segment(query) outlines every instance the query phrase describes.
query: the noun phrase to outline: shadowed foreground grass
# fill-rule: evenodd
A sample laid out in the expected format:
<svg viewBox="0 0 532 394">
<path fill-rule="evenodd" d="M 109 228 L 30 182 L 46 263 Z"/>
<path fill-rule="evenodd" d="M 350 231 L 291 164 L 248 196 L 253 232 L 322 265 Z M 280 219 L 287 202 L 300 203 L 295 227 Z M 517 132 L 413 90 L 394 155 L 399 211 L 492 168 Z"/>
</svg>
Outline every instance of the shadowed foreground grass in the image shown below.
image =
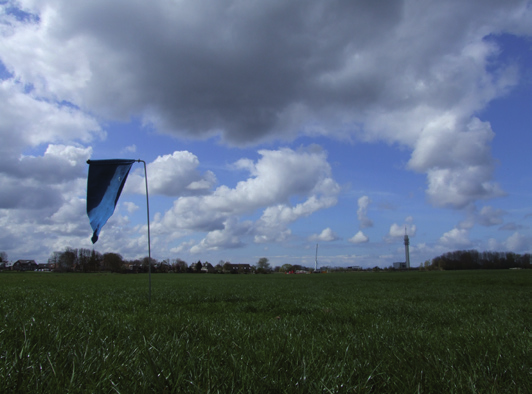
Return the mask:
<svg viewBox="0 0 532 394">
<path fill-rule="evenodd" d="M 0 273 L 0 392 L 95 392 L 284 393 L 391 392 L 532 393 L 532 271 L 470 271 L 460 272 L 361 273 L 312 275 L 152 275 L 152 305 L 147 302 L 148 275 L 21 273 Z"/>
</svg>

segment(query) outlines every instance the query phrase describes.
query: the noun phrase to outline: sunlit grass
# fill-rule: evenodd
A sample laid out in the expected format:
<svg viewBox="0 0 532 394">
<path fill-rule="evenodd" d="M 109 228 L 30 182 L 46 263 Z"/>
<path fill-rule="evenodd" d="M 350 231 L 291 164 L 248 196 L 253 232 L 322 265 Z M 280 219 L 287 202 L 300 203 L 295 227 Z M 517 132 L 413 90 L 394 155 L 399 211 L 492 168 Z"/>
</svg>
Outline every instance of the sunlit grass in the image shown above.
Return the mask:
<svg viewBox="0 0 532 394">
<path fill-rule="evenodd" d="M 148 303 L 148 275 L 21 273 L 0 274 L 0 311 L 3 318 L 0 328 L 0 392 L 239 392 L 244 393 L 307 392 L 501 392 L 532 392 L 532 302 L 532 271 L 477 271 L 469 272 L 358 273 L 315 275 L 189 275 L 161 274 L 152 276 L 152 302 Z"/>
</svg>

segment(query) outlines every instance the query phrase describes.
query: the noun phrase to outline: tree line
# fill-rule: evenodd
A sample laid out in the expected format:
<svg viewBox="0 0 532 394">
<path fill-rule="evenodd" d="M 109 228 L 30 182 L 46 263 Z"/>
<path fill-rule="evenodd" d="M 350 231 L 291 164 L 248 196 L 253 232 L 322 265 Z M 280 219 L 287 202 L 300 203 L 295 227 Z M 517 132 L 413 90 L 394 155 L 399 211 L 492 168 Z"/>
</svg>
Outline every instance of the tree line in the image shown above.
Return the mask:
<svg viewBox="0 0 532 394">
<path fill-rule="evenodd" d="M 150 269 L 151 264 L 151 273 L 199 273 L 203 272 L 218 273 L 240 273 L 245 271 L 239 269 L 235 270 L 234 265 L 227 261 L 220 260 L 218 264 L 214 265 L 208 262 L 203 263 L 199 261 L 189 264 L 180 258 L 158 261 L 153 258 L 146 257 L 139 259 L 130 260 L 124 259 L 119 253 L 101 253 L 94 250 L 82 248 L 78 249 L 68 247 L 63 251 L 53 251 L 48 260 L 48 265 L 51 270 L 58 272 L 82 272 L 84 273 L 105 271 L 119 273 L 147 273 Z M 249 266 L 249 272 L 262 273 L 268 273 L 272 271 L 267 258 L 262 258 L 253 266 Z"/>
<path fill-rule="evenodd" d="M 427 261 L 424 268 L 428 269 L 449 270 L 464 270 L 487 269 L 506 269 L 515 268 L 528 269 L 532 268 L 531 259 L 531 254 L 518 254 L 511 252 L 502 252 L 488 251 L 480 252 L 476 250 L 459 250 L 461 251 L 448 252 L 431 260 L 430 265 Z"/>
<path fill-rule="evenodd" d="M 312 269 L 299 265 L 285 264 L 281 266 L 271 267 L 266 257 L 260 258 L 257 263 L 249 266 L 250 270 L 234 269 L 235 265 L 227 261 L 220 260 L 216 265 L 200 261 L 189 264 L 180 258 L 158 261 L 147 256 L 140 259 L 129 260 L 125 259 L 118 253 L 101 253 L 94 250 L 82 248 L 78 249 L 68 247 L 61 251 L 53 251 L 48 260 L 49 269 L 59 272 L 96 272 L 107 271 L 121 273 L 133 272 L 138 273 L 148 272 L 150 264 L 152 273 L 196 273 L 203 272 L 236 273 L 249 272 L 258 273 L 312 271 Z M 518 254 L 511 252 L 506 252 L 467 250 L 460 250 L 445 253 L 421 264 L 418 269 L 423 270 L 463 270 L 486 269 L 508 269 L 513 268 L 532 269 L 532 262 L 530 253 Z M 320 270 L 335 271 L 350 271 L 350 267 L 320 267 Z M 7 261 L 7 253 L 0 250 L 0 264 Z M 374 271 L 383 270 L 379 267 L 365 269 Z"/>
</svg>

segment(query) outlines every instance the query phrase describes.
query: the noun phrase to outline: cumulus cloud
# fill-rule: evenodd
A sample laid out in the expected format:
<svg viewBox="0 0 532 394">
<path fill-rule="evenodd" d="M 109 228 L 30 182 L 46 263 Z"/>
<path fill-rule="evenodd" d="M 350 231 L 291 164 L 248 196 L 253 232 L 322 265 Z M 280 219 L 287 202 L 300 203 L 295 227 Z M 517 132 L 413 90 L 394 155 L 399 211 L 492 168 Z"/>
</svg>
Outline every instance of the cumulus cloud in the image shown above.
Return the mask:
<svg viewBox="0 0 532 394">
<path fill-rule="evenodd" d="M 175 197 L 185 195 L 204 194 L 210 191 L 216 181 L 215 175 L 209 170 L 202 174 L 198 171 L 199 161 L 195 155 L 187 151 L 176 151 L 170 155 L 158 156 L 152 163 L 148 163 L 147 168 L 150 194 L 156 194 Z M 145 184 L 143 170 L 139 170 L 129 176 L 125 191 L 145 194 Z"/>
<path fill-rule="evenodd" d="M 355 235 L 348 240 L 350 242 L 356 244 L 366 243 L 369 242 L 369 237 L 366 236 L 362 231 L 358 231 Z"/>
<path fill-rule="evenodd" d="M 134 116 L 161 133 L 200 139 L 219 137 L 222 144 L 245 146 L 275 140 L 291 140 L 299 136 L 325 136 L 344 140 L 379 141 L 406 148 L 412 153 L 406 168 L 427 175 L 427 199 L 436 206 L 464 209 L 477 202 L 505 194 L 493 178 L 495 163 L 490 149 L 494 134 L 490 124 L 477 118 L 489 102 L 505 94 L 520 78 L 515 66 L 494 62 L 500 50 L 491 37 L 506 33 L 532 35 L 532 11 L 527 0 L 495 1 L 427 1 L 421 8 L 417 1 L 357 2 L 308 0 L 243 2 L 234 0 L 207 1 L 203 0 L 132 2 L 126 0 L 73 2 L 69 0 L 9 0 L 0 4 L 0 61 L 6 71 L 0 81 L 0 145 L 1 207 L 36 208 L 40 189 L 43 203 L 57 201 L 57 190 L 44 184 L 76 183 L 91 140 L 106 137 L 99 122 L 126 121 Z M 246 159 L 235 164 L 249 171 L 250 177 L 233 188 L 218 186 L 214 174 L 198 170 L 198 159 L 187 151 L 161 156 L 149 164 L 150 188 L 157 194 L 179 198 L 158 224 L 163 228 L 223 230 L 230 216 L 263 209 L 263 216 L 252 225 L 257 242 L 290 236 L 289 224 L 298 218 L 335 204 L 338 185 L 318 167 L 307 168 L 304 154 L 296 157 L 305 163 L 298 166 L 291 151 L 261 151 L 261 159 L 256 163 Z M 478 224 L 498 225 L 503 215 L 495 211 L 478 214 Z M 372 226 L 367 214 L 369 199 L 357 209 L 361 229 Z M 140 192 L 142 175 L 133 173 L 127 187 Z M 37 180 L 54 161 L 62 164 L 60 172 L 48 172 Z M 282 164 L 302 174 L 298 178 L 281 169 Z M 42 156 L 27 149 L 52 149 Z M 71 201 L 70 196 L 60 196 L 61 203 Z M 28 171 L 36 163 L 43 171 Z M 59 156 L 52 148 L 63 146 Z"/>
<path fill-rule="evenodd" d="M 131 202 L 125 201 L 123 204 L 125 207 L 128 213 L 130 213 L 130 214 L 138 210 L 139 208 L 139 206 Z"/>
<path fill-rule="evenodd" d="M 209 195 L 181 197 L 175 201 L 173 207 L 154 223 L 154 228 L 160 233 L 171 233 L 177 229 L 207 232 L 207 237 L 192 250 L 209 249 L 220 246 L 220 242 L 224 242 L 229 248 L 242 245 L 235 240 L 244 234 L 251 236 L 256 244 L 285 240 L 291 233 L 288 225 L 300 218 L 308 216 L 317 211 L 335 205 L 340 188 L 332 176 L 326 153 L 316 146 L 296 151 L 286 148 L 275 150 L 259 150 L 261 157 L 257 162 L 239 160 L 238 163 L 245 163 L 250 175 L 248 179 L 238 182 L 234 189 L 224 185 L 220 186 Z M 262 209 L 262 216 L 253 223 L 237 224 L 229 219 L 253 213 Z M 293 204 L 294 198 L 301 201 Z M 243 233 L 242 226 L 247 230 Z"/>
<path fill-rule="evenodd" d="M 315 241 L 328 242 L 333 241 L 339 239 L 338 235 L 332 231 L 332 229 L 328 227 L 323 230 L 320 234 L 314 234 L 309 237 L 310 242 L 311 241 Z"/>
<path fill-rule="evenodd" d="M 408 168 L 427 174 L 427 195 L 434 205 L 461 208 L 476 200 L 500 196 L 503 192 L 493 180 L 493 162 L 489 146 L 494 135 L 490 125 L 475 118 L 475 113 L 517 81 L 514 68 L 489 63 L 499 49 L 488 36 L 507 31 L 527 35 L 531 12 L 525 1 L 494 2 L 488 7 L 481 1 L 471 1 L 465 6 L 459 2 L 429 2 L 421 8 L 413 1 L 366 4 L 349 4 L 339 1 L 255 2 L 253 6 L 232 0 L 217 1 L 216 5 L 203 1 L 132 3 L 122 0 L 111 2 L 96 1 L 72 3 L 62 0 L 36 2 L 27 0 L 2 6 L 25 11 L 31 17 L 17 18 L 17 12 L 2 13 L 0 58 L 13 77 L 3 84 L 31 86 L 31 95 L 61 102 L 65 101 L 109 119 L 123 119 L 138 114 L 162 132 L 204 138 L 219 134 L 226 143 L 244 145 L 274 138 L 293 138 L 299 134 L 331 136 L 398 143 L 413 149 Z M 33 138 L 51 139 L 45 134 Z M 40 101 L 39 106 L 55 107 Z M 28 94 L 18 96 L 30 101 Z M 56 106 L 55 112 L 67 110 Z"/>
<path fill-rule="evenodd" d="M 21 258 L 46 259 L 49 255 L 50 251 L 74 245 L 78 247 L 90 247 L 90 228 L 88 220 L 82 222 L 79 217 L 86 217 L 86 201 L 80 195 L 84 194 L 86 182 L 77 179 L 58 185 L 45 186 L 36 184 L 33 180 L 17 181 L 14 186 L 20 190 L 21 185 L 27 185 L 24 193 L 19 195 L 18 202 L 11 207 L 0 206 L 0 225 L 4 231 L 0 237 L 1 249 L 5 249 L 8 245 L 12 254 Z M 0 202 L 5 203 L 5 189 L 3 186 L 0 190 Z M 2 186 L 6 184 L 2 179 Z"/>
<path fill-rule="evenodd" d="M 60 194 L 55 189 L 48 187 L 42 188 L 37 182 L 29 181 L 22 181 L 0 175 L 2 187 L 0 189 L 0 209 L 29 209 L 33 210 L 57 207 L 62 199 Z"/>
<path fill-rule="evenodd" d="M 438 120 L 424 129 L 415 146 L 409 165 L 414 170 L 427 173 L 428 181 L 427 195 L 435 205 L 462 208 L 477 200 L 501 196 L 503 193 L 499 186 L 491 181 L 494 163 L 490 153 L 489 144 L 494 135 L 489 124 L 474 119 L 467 125 L 460 123 L 456 118 Z"/>
<path fill-rule="evenodd" d="M 0 100 L 2 104 L 0 108 L 0 134 L 3 142 L 0 147 L 0 152 L 5 156 L 11 157 L 29 147 L 36 147 L 42 144 L 71 142 L 76 141 L 89 142 L 95 137 L 105 137 L 104 133 L 94 118 L 77 109 L 57 103 L 42 99 L 31 92 L 27 93 L 24 85 L 13 79 L 0 80 Z"/>
<path fill-rule="evenodd" d="M 59 235 L 68 236 L 80 234 L 80 228 L 72 221 L 73 213 L 79 213 L 80 201 L 79 196 L 83 194 L 83 187 L 78 178 L 86 174 L 86 161 L 92 153 L 92 148 L 81 145 L 106 136 L 95 118 L 74 107 L 40 97 L 31 86 L 24 84 L 20 79 L 8 77 L 0 81 L 0 141 L 0 208 L 0 220 L 3 230 L 10 235 L 2 238 L 3 248 L 9 247 L 20 256 L 32 257 L 31 252 L 39 255 L 48 249 Z M 4 14 L 0 19 L 0 31 L 4 34 L 7 28 L 3 21 Z M 39 237 L 39 242 L 32 242 L 35 236 Z"/>
<path fill-rule="evenodd" d="M 367 211 L 369 206 L 371 202 L 370 198 L 367 196 L 363 196 L 358 199 L 357 219 L 358 217 L 360 228 L 364 229 L 365 228 L 372 227 L 373 225 L 373 221 L 367 217 Z"/>
<path fill-rule="evenodd" d="M 225 249 L 238 248 L 244 245 L 242 240 L 242 236 L 249 232 L 250 224 L 249 222 L 239 223 L 236 218 L 232 218 L 224 222 L 224 229 L 210 231 L 198 244 L 193 245 L 190 249 L 190 253 L 199 253 L 207 251 L 215 251 L 221 249 Z"/>
<path fill-rule="evenodd" d="M 61 193 L 60 185 L 75 181 L 86 172 L 86 160 L 91 154 L 91 148 L 80 148 L 62 145 L 49 145 L 43 156 L 22 156 L 15 160 L 11 160 L 0 167 L 0 179 L 2 179 L 2 186 L 0 190 L 0 208 L 35 209 L 56 206 L 65 198 Z"/>
<path fill-rule="evenodd" d="M 499 241 L 491 237 L 488 241 L 488 249 L 494 251 L 501 250 L 505 250 L 516 253 L 532 253 L 532 237 L 522 234 L 516 231 L 510 236 L 503 241 Z"/>
<path fill-rule="evenodd" d="M 469 239 L 469 231 L 466 229 L 461 229 L 455 228 L 443 234 L 439 241 L 443 245 L 451 249 L 458 248 L 462 248 L 467 247 L 471 245 L 471 241 Z"/>
<path fill-rule="evenodd" d="M 287 223 L 336 202 L 335 198 L 339 191 L 339 186 L 331 177 L 331 168 L 327 161 L 325 152 L 312 147 L 308 150 L 293 151 L 287 148 L 276 150 L 259 150 L 261 157 L 250 169 L 250 176 L 247 180 L 238 182 L 234 189 L 224 185 L 220 186 L 209 195 L 196 197 L 181 197 L 175 201 L 172 209 L 165 214 L 161 221 L 164 226 L 174 227 L 174 226 L 200 230 L 209 230 L 220 229 L 228 216 L 254 212 L 255 210 L 266 207 L 271 209 L 263 215 L 263 221 L 270 222 L 273 215 L 280 222 Z M 290 200 L 297 197 L 307 199 L 302 203 L 292 206 Z"/>
<path fill-rule="evenodd" d="M 129 153 L 135 153 L 137 150 L 137 148 L 135 144 L 131 145 L 128 145 L 130 146 L 125 147 L 123 151 Z"/>
<path fill-rule="evenodd" d="M 399 238 L 403 238 L 407 233 L 410 238 L 416 235 L 416 231 L 417 229 L 415 224 L 412 224 L 413 219 L 410 216 L 405 219 L 405 225 L 398 225 L 397 223 L 393 223 L 390 227 L 389 231 L 385 238 L 386 242 L 395 242 Z"/>
<path fill-rule="evenodd" d="M 505 247 L 510 251 L 518 253 L 530 253 L 532 250 L 532 237 L 521 234 L 517 231 L 506 239 L 504 243 Z"/>
</svg>

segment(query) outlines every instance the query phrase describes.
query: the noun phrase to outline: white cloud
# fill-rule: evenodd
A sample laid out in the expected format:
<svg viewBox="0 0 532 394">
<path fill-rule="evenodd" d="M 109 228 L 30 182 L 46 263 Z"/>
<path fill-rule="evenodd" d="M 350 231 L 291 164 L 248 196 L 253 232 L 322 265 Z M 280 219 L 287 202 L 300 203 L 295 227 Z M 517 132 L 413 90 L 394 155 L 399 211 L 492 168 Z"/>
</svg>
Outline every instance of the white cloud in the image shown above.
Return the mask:
<svg viewBox="0 0 532 394">
<path fill-rule="evenodd" d="M 147 168 L 149 193 L 155 195 L 176 196 L 202 194 L 208 193 L 216 182 L 216 176 L 210 171 L 206 171 L 203 175 L 198 171 L 199 161 L 195 155 L 187 151 L 176 151 L 170 155 L 158 156 L 152 163 L 148 163 Z M 145 194 L 144 170 L 138 170 L 130 176 L 125 191 Z"/>
<path fill-rule="evenodd" d="M 451 249 L 463 248 L 471 245 L 469 238 L 469 230 L 455 228 L 443 234 L 439 241 L 443 245 Z"/>
<path fill-rule="evenodd" d="M 523 235 L 518 232 L 516 232 L 507 238 L 504 244 L 508 250 L 513 252 L 520 253 L 528 253 L 532 252 L 532 237 Z"/>
<path fill-rule="evenodd" d="M 14 77 L 3 84 L 32 86 L 31 95 L 58 102 L 65 101 L 109 119 L 125 119 L 135 113 L 164 132 L 203 138 L 221 133 L 223 141 L 233 144 L 248 144 L 274 138 L 293 138 L 299 133 L 385 141 L 410 147 L 413 151 L 408 168 L 427 174 L 429 199 L 434 205 L 461 208 L 477 200 L 500 196 L 503 192 L 493 180 L 493 161 L 489 147 L 494 134 L 489 126 L 473 116 L 491 100 L 501 95 L 517 81 L 515 69 L 489 63 L 499 49 L 487 36 L 507 31 L 525 33 L 531 13 L 525 2 L 494 3 L 487 7 L 479 0 L 467 4 L 430 2 L 421 8 L 413 1 L 386 5 L 350 5 L 334 2 L 309 1 L 304 4 L 258 2 L 251 7 L 228 0 L 210 4 L 186 1 L 175 3 L 157 0 L 149 4 L 116 2 L 79 2 L 74 5 L 64 0 L 37 2 L 24 1 L 8 5 L 23 8 L 37 17 L 18 20 L 12 13 L 4 12 L 0 58 Z M 166 184 L 159 188 L 164 195 L 176 195 L 177 189 Z M 190 185 L 193 190 L 206 190 L 212 179 Z M 48 133 L 33 133 L 35 138 L 50 142 Z M 360 228 L 370 227 L 370 221 L 364 216 Z M 20 90 L 19 97 L 32 100 Z M 54 107 L 40 100 L 40 106 Z"/>
<path fill-rule="evenodd" d="M 488 241 L 488 250 L 495 251 L 505 250 L 516 253 L 532 253 L 532 237 L 522 234 L 517 231 L 510 236 L 506 239 L 502 241 L 499 241 L 491 237 Z"/>
<path fill-rule="evenodd" d="M 278 223 L 290 223 L 299 217 L 306 216 L 317 210 L 334 205 L 340 189 L 336 182 L 331 178 L 331 169 L 324 151 L 305 150 L 295 151 L 287 148 L 276 150 L 259 150 L 261 157 L 254 165 L 251 177 L 244 181 L 239 181 L 234 189 L 223 185 L 219 187 L 211 194 L 204 196 L 181 197 L 174 202 L 173 208 L 164 215 L 160 224 L 169 229 L 176 227 L 211 231 L 223 228 L 223 223 L 229 216 L 252 213 L 259 209 L 265 209 L 262 219 L 266 227 L 271 220 L 274 215 Z M 306 198 L 304 202 L 292 206 L 289 201 L 294 198 Z"/>
<path fill-rule="evenodd" d="M 85 168 L 82 161 L 92 153 L 89 142 L 106 136 L 99 123 L 136 119 L 162 133 L 201 139 L 219 137 L 221 143 L 241 146 L 276 140 L 292 140 L 299 135 L 332 137 L 348 141 L 382 141 L 412 151 L 407 168 L 426 175 L 428 200 L 435 205 L 468 210 L 475 202 L 504 195 L 494 178 L 495 163 L 490 149 L 494 135 L 491 125 L 476 118 L 489 103 L 502 96 L 520 80 L 511 60 L 504 64 L 497 57 L 500 50 L 492 37 L 506 33 L 532 35 L 532 13 L 529 1 L 491 2 L 488 8 L 484 1 L 452 2 L 429 1 L 422 7 L 415 1 L 364 4 L 333 1 L 279 2 L 261 1 L 250 4 L 233 0 L 172 2 L 157 0 L 147 3 L 126 1 L 14 0 L 0 4 L 0 61 L 7 71 L 0 81 L 0 208 L 4 208 L 1 219 L 11 218 L 10 233 L 27 235 L 32 221 L 27 211 L 44 212 L 35 222 L 64 218 L 79 208 L 81 191 L 74 192 Z M 147 166 L 152 193 L 179 198 L 171 209 L 153 224 L 161 233 L 200 230 L 212 233 L 205 248 L 240 228 L 228 219 L 262 211 L 247 233 L 258 243 L 290 238 L 289 223 L 335 204 L 339 190 L 324 154 L 310 150 L 306 153 L 283 150 L 263 150 L 257 163 L 245 158 L 234 165 L 250 175 L 234 187 L 218 186 L 214 173 L 200 171 L 198 157 L 187 151 L 161 156 Z M 501 224 L 503 212 L 486 206 L 463 226 Z M 356 210 L 361 229 L 372 227 L 367 212 L 370 201 L 365 195 Z M 142 174 L 132 173 L 126 189 L 144 194 Z M 17 7 L 32 15 L 17 19 Z M 395 238 L 401 230 L 397 224 L 388 234 Z M 441 238 L 452 242 L 452 232 Z M 129 145 L 125 151 L 134 152 L 137 146 Z"/>
<path fill-rule="evenodd" d="M 214 230 L 207 233 L 206 237 L 197 244 L 190 248 L 191 253 L 195 254 L 207 251 L 214 251 L 224 249 L 238 248 L 243 246 L 244 244 L 241 237 L 247 234 L 252 224 L 248 222 L 243 223 L 239 223 L 235 217 L 224 222 L 224 228 L 219 230 Z"/>
<path fill-rule="evenodd" d="M 424 129 L 416 145 L 409 163 L 409 167 L 417 171 L 426 172 L 428 177 L 428 185 L 427 193 L 430 199 L 435 205 L 462 208 L 479 199 L 483 199 L 497 197 L 503 194 L 499 186 L 491 181 L 493 170 L 493 160 L 490 153 L 489 144 L 494 135 L 489 124 L 481 122 L 477 119 L 473 119 L 469 124 L 465 125 L 452 116 L 448 115 L 444 118 L 436 120 Z"/>
<path fill-rule="evenodd" d="M 0 108 L 0 134 L 3 142 L 0 148 L 2 155 L 10 157 L 15 156 L 28 147 L 34 147 L 44 144 L 76 141 L 89 142 L 96 136 L 101 137 L 105 136 L 95 119 L 78 110 L 56 103 L 52 103 L 25 92 L 23 85 L 12 79 L 0 80 L 0 100 L 3 104 Z"/>
<path fill-rule="evenodd" d="M 371 202 L 370 198 L 367 196 L 363 196 L 358 199 L 358 202 L 357 217 L 360 223 L 360 228 L 364 229 L 365 228 L 372 227 L 373 225 L 373 221 L 367 217 L 367 211 L 369 206 Z"/>
<path fill-rule="evenodd" d="M 358 231 L 355 235 L 348 240 L 350 242 L 356 244 L 366 243 L 369 242 L 369 237 L 366 236 L 362 231 Z"/>
<path fill-rule="evenodd" d="M 338 235 L 332 231 L 332 229 L 328 227 L 323 230 L 320 234 L 314 234 L 309 237 L 310 242 L 311 241 L 316 241 L 327 242 L 334 241 L 338 239 L 339 239 Z"/>
<path fill-rule="evenodd" d="M 125 207 L 128 213 L 133 213 L 139 209 L 139 206 L 131 202 L 127 202 L 127 201 L 122 203 Z"/>
<path fill-rule="evenodd" d="M 124 148 L 124 152 L 131 153 L 135 153 L 137 150 L 137 148 L 135 144 L 131 144 L 133 145 L 130 145 Z"/>
<path fill-rule="evenodd" d="M 389 242 L 394 242 L 393 239 L 402 238 L 407 234 L 410 238 L 416 235 L 416 225 L 411 224 L 412 220 L 410 216 L 404 221 L 408 224 L 402 225 L 398 225 L 397 223 L 393 223 L 390 227 L 390 229 L 385 239 Z"/>
<path fill-rule="evenodd" d="M 315 146 L 296 151 L 285 148 L 277 150 L 259 150 L 261 157 L 256 163 L 249 160 L 239 160 L 234 168 L 247 169 L 251 175 L 245 180 L 238 182 L 234 189 L 224 185 L 220 186 L 209 195 L 180 197 L 174 203 L 173 207 L 162 216 L 154 221 L 152 229 L 159 234 L 173 234 L 177 231 L 195 231 L 206 232 L 206 237 L 189 248 L 194 253 L 222 248 L 233 248 L 243 246 L 247 238 L 256 243 L 281 242 L 289 238 L 292 233 L 288 226 L 300 218 L 308 216 L 317 211 L 335 205 L 340 188 L 331 176 L 331 169 L 324 151 Z M 254 222 L 247 220 L 239 223 L 238 219 L 261 210 L 263 214 Z"/>
<path fill-rule="evenodd" d="M 280 204 L 268 207 L 264 210 L 260 219 L 255 223 L 254 230 L 256 234 L 255 239 L 255 243 L 278 242 L 286 240 L 291 234 L 290 230 L 287 226 L 300 218 L 309 216 L 319 210 L 329 208 L 335 205 L 337 200 L 335 195 L 330 196 L 311 196 L 305 201 L 294 206 L 290 206 L 285 204 Z"/>
<path fill-rule="evenodd" d="M 0 208 L 33 209 L 39 209 L 59 206 L 66 196 L 61 194 L 62 186 L 67 186 L 70 182 L 74 182 L 86 172 L 86 160 L 90 155 L 92 149 L 60 145 L 49 145 L 43 156 L 22 156 L 17 160 L 11 160 L 2 164 L 0 171 L 0 177 L 2 184 L 0 191 Z"/>
</svg>

